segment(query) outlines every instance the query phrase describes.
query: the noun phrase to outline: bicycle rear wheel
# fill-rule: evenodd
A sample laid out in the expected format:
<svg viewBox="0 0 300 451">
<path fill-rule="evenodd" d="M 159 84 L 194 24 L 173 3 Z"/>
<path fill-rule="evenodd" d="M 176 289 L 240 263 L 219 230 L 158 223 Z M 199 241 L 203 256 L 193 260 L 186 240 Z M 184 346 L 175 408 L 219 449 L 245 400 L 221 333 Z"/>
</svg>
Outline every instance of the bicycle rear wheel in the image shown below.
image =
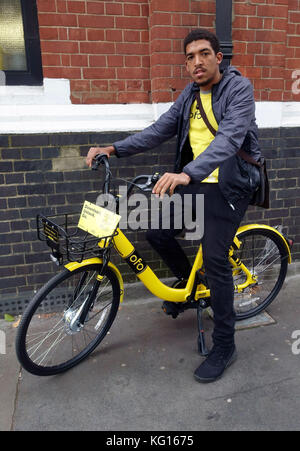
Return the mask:
<svg viewBox="0 0 300 451">
<path fill-rule="evenodd" d="M 234 251 L 234 259 L 238 258 L 257 279 L 257 283 L 249 286 L 239 293 L 235 287 L 234 300 L 234 306 L 237 320 L 247 319 L 256 315 L 265 309 L 275 298 L 278 294 L 282 286 L 286 276 L 288 263 L 288 253 L 284 241 L 277 233 L 267 229 L 261 228 L 244 231 L 236 236 L 241 242 L 240 248 Z M 234 286 L 246 282 L 246 274 L 240 269 L 233 269 Z"/>
<path fill-rule="evenodd" d="M 43 376 L 53 375 L 66 371 L 79 363 L 84 359 L 96 348 L 106 335 L 114 320 L 119 307 L 120 297 L 120 287 L 118 279 L 112 270 L 108 267 L 105 271 L 102 279 L 98 276 L 102 268 L 102 264 L 94 264 L 84 266 L 72 272 L 66 269 L 52 278 L 34 297 L 25 311 L 19 326 L 16 341 L 16 348 L 17 356 L 22 366 L 28 371 L 36 375 Z M 82 325 L 78 320 L 85 302 L 93 291 L 93 301 Z"/>
</svg>

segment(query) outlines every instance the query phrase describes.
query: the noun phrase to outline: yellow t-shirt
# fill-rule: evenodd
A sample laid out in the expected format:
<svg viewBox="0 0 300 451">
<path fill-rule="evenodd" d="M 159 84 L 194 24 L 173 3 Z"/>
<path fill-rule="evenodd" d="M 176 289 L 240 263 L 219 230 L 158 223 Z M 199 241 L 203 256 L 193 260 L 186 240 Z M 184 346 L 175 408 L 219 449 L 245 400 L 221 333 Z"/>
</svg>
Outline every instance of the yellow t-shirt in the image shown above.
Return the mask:
<svg viewBox="0 0 300 451">
<path fill-rule="evenodd" d="M 201 116 L 199 109 L 197 109 L 197 100 L 192 104 L 190 115 L 190 122 L 189 137 L 190 143 L 193 153 L 193 159 L 197 158 L 210 144 L 213 140 L 214 136 L 207 127 L 204 122 Z M 218 130 L 218 125 L 214 116 L 212 106 L 212 97 L 211 92 L 204 93 L 200 91 L 201 100 L 208 119 L 211 124 L 215 130 Z M 218 178 L 219 168 L 217 168 L 205 179 L 201 182 L 212 183 L 218 183 Z"/>
</svg>

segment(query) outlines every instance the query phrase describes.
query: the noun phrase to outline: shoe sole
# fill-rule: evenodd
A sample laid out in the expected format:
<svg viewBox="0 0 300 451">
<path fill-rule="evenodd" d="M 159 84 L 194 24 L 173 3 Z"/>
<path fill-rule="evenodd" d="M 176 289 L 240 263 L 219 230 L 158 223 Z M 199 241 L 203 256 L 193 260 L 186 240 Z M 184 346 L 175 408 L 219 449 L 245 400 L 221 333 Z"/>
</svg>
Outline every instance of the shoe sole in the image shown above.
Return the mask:
<svg viewBox="0 0 300 451">
<path fill-rule="evenodd" d="M 213 382 L 220 379 L 223 375 L 226 369 L 231 365 L 237 360 L 237 351 L 235 350 L 224 369 L 224 370 L 218 377 L 214 378 L 202 378 L 198 376 L 194 373 L 194 377 L 197 382 L 204 383 L 208 383 Z"/>
</svg>

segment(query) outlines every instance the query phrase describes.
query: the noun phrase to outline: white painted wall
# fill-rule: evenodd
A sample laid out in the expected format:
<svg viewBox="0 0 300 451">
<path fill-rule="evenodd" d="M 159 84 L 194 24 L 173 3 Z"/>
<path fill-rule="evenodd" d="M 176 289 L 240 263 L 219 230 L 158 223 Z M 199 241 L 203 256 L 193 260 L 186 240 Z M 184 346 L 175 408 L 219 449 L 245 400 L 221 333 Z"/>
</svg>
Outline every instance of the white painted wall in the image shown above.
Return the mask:
<svg viewBox="0 0 300 451">
<path fill-rule="evenodd" d="M 69 80 L 44 79 L 44 85 L 40 87 L 10 86 L 0 86 L 0 134 L 23 133 L 48 133 L 73 132 L 135 131 L 143 129 L 152 123 L 171 106 L 171 103 L 148 104 L 102 105 L 73 105 L 70 101 L 70 87 Z M 256 115 L 259 128 L 300 127 L 300 102 L 256 102 Z"/>
</svg>

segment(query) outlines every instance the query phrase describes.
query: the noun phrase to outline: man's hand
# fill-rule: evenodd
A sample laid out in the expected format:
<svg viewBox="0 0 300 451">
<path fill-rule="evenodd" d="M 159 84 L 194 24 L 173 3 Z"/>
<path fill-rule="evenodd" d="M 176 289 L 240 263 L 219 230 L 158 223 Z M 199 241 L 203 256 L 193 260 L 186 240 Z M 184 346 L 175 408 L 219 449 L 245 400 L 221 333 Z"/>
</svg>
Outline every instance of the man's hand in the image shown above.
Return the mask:
<svg viewBox="0 0 300 451">
<path fill-rule="evenodd" d="M 108 159 L 111 155 L 115 154 L 115 148 L 112 146 L 111 146 L 103 148 L 95 147 L 90 148 L 86 158 L 86 163 L 90 168 L 92 165 L 93 159 L 99 154 L 103 154 L 107 155 Z"/>
<path fill-rule="evenodd" d="M 173 173 L 165 173 L 154 186 L 152 193 L 157 195 L 158 196 L 163 197 L 167 190 L 169 189 L 169 193 L 171 197 L 172 196 L 177 185 L 187 185 L 189 184 L 191 180 L 190 176 L 183 172 L 179 174 Z"/>
</svg>

